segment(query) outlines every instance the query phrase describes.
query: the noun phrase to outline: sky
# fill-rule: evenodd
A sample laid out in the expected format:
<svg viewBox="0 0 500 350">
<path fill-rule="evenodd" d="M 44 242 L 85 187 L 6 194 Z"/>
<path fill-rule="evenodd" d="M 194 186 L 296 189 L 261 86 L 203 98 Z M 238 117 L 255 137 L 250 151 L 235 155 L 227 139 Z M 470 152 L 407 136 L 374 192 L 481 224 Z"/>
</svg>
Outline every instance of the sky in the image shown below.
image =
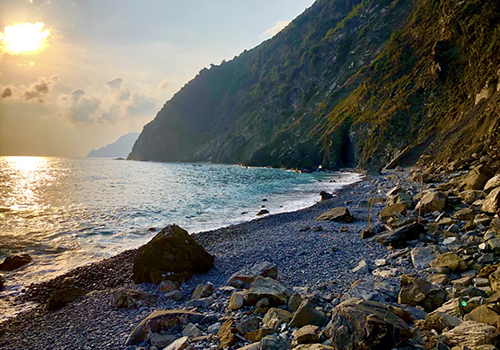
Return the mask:
<svg viewBox="0 0 500 350">
<path fill-rule="evenodd" d="M 76 157 L 86 156 L 89 151 L 110 144 L 126 133 L 141 131 L 144 125 L 151 121 L 162 106 L 184 85 L 203 69 L 230 59 L 270 38 L 311 5 L 315 0 L 40 0 L 0 0 L 0 156 L 15 155 Z"/>
</svg>

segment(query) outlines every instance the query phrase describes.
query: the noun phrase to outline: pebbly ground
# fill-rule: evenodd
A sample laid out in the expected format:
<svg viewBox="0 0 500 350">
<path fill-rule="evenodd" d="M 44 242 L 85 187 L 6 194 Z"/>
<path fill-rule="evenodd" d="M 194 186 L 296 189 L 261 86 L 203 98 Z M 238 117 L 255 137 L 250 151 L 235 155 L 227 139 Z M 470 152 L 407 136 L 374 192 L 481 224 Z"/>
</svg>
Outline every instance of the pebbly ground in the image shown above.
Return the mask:
<svg viewBox="0 0 500 350">
<path fill-rule="evenodd" d="M 397 172 L 367 179 L 339 190 L 334 198 L 300 211 L 267 216 L 253 221 L 195 235 L 196 240 L 215 256 L 215 267 L 208 273 L 195 276 L 181 286 L 181 290 L 188 299 L 197 284 L 212 282 L 216 288 L 223 286 L 233 273 L 267 260 L 279 266 L 279 281 L 287 287 L 307 287 L 308 291 L 322 295 L 334 294 L 338 296 L 348 291 L 352 283 L 360 277 L 351 271 L 364 258 L 373 269 L 374 260 L 386 257 L 389 253 L 386 247 L 361 239 L 360 232 L 367 227 L 367 199 L 378 196 L 385 197 L 386 192 L 399 183 L 405 183 L 405 187 L 417 191 L 416 184 L 407 183 L 407 172 Z M 157 285 L 149 284 L 134 285 L 131 280 L 134 251 L 128 251 L 110 259 L 74 270 L 52 281 L 30 287 L 22 300 L 42 303 L 37 308 L 0 324 L 0 349 L 121 349 L 133 327 L 153 311 L 183 306 L 165 298 Z M 159 300 L 153 307 L 131 310 L 114 308 L 109 305 L 110 291 L 118 287 L 125 287 L 139 290 L 159 296 Z M 60 310 L 51 312 L 45 311 L 43 306 L 51 292 L 66 275 L 74 278 L 76 285 L 92 292 L 76 300 Z M 354 223 L 346 224 L 314 220 L 322 213 L 337 206 L 346 206 L 357 219 Z M 413 272 L 410 262 L 398 265 L 398 275 Z M 379 221 L 376 215 L 385 204 L 375 204 L 372 211 L 372 223 L 376 225 Z"/>
</svg>

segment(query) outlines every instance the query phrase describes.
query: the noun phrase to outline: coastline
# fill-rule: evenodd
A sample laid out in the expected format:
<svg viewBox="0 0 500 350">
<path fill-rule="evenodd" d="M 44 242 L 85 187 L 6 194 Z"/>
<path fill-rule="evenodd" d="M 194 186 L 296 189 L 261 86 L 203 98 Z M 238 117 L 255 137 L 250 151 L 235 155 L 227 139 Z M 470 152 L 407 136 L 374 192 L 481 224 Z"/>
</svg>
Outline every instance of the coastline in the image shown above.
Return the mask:
<svg viewBox="0 0 500 350">
<path fill-rule="evenodd" d="M 188 296 L 198 284 L 210 282 L 216 287 L 222 287 L 233 273 L 262 261 L 270 261 L 278 266 L 279 281 L 288 287 L 304 287 L 323 295 L 335 293 L 344 294 L 357 278 L 351 271 L 363 259 L 375 260 L 387 256 L 387 250 L 384 246 L 364 242 L 360 237 L 360 233 L 367 225 L 367 199 L 381 190 L 385 192 L 401 181 L 406 181 L 407 172 L 399 172 L 388 179 L 387 175 L 366 178 L 340 189 L 334 198 L 297 211 L 271 215 L 247 222 L 192 235 L 209 252 L 215 256 L 215 266 L 209 273 L 195 276 L 181 285 L 181 291 Z M 111 349 L 122 348 L 131 328 L 152 311 L 177 307 L 181 305 L 170 300 L 163 299 L 159 287 L 151 284 L 134 285 L 131 280 L 131 269 L 134 251 L 127 251 L 112 258 L 73 270 L 50 281 L 29 288 L 23 299 L 45 303 L 54 288 L 67 276 L 74 277 L 75 285 L 91 292 L 58 311 L 48 312 L 41 305 L 32 310 L 1 323 L 0 327 L 1 349 L 27 348 L 96 348 Z M 135 310 L 112 309 L 109 305 L 111 289 L 125 287 L 143 291 L 160 297 L 158 303 L 152 307 Z M 313 220 L 325 211 L 338 206 L 346 206 L 357 219 L 354 223 L 318 222 Z M 71 333 L 78 330 L 73 336 L 60 338 L 61 334 Z M 304 230 L 309 227 L 317 230 Z M 24 337 L 18 337 L 21 331 Z M 411 271 L 411 265 L 406 270 Z"/>
</svg>

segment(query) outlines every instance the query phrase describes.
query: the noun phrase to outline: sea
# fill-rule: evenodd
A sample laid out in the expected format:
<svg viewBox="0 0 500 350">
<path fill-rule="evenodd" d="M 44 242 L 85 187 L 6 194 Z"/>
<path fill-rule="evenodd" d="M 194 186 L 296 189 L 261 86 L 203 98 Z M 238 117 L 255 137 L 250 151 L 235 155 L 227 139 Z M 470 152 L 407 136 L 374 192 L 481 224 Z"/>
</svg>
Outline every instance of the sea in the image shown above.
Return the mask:
<svg viewBox="0 0 500 350">
<path fill-rule="evenodd" d="M 30 254 L 34 262 L 13 272 L 1 272 L 6 280 L 5 290 L 0 293 L 0 322 L 34 305 L 12 306 L 12 300 L 31 284 L 49 280 L 74 268 L 110 257 L 128 249 L 136 248 L 148 242 L 161 228 L 174 223 L 192 233 L 202 232 L 256 219 L 259 211 L 265 208 L 272 214 L 293 211 L 308 207 L 320 200 L 319 191 L 333 192 L 341 187 L 360 180 L 360 175 L 353 173 L 329 172 L 299 173 L 287 170 L 204 163 L 171 163 L 130 161 L 106 158 L 0 157 L 0 262 L 9 255 Z"/>
</svg>

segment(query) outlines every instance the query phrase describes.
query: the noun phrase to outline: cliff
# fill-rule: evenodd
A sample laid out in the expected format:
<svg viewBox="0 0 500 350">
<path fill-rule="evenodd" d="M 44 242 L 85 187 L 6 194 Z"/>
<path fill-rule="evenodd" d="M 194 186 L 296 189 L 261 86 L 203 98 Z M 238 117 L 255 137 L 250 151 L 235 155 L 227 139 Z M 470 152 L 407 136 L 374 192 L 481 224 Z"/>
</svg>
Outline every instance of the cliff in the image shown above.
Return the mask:
<svg viewBox="0 0 500 350">
<path fill-rule="evenodd" d="M 139 133 L 129 133 L 121 137 L 113 143 L 103 147 L 97 150 L 90 151 L 87 157 L 127 157 L 139 135 Z"/>
<path fill-rule="evenodd" d="M 414 163 L 420 158 L 429 163 L 434 159 L 451 163 L 453 167 L 466 166 L 466 158 L 489 156 L 495 168 L 499 127 L 497 113 L 500 101 L 497 95 L 499 34 L 499 4 L 485 1 L 411 0 L 319 0 L 273 38 L 229 61 L 202 71 L 165 104 L 154 120 L 145 126 L 128 159 L 167 161 L 200 161 L 311 168 L 320 165 L 334 169 L 347 166 L 373 170 L 386 165 L 397 157 L 393 165 Z"/>
</svg>

